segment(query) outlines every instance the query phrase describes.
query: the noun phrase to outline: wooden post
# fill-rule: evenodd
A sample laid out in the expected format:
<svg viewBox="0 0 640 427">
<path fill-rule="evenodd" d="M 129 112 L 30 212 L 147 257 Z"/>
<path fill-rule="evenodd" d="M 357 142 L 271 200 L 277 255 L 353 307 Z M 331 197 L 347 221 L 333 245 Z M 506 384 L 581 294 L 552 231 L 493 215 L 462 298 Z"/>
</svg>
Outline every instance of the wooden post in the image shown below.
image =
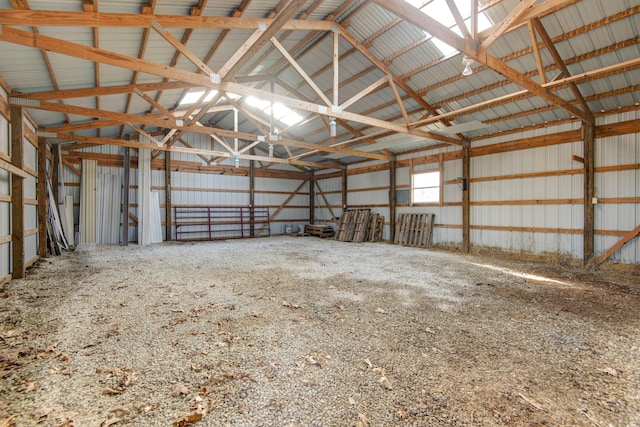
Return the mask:
<svg viewBox="0 0 640 427">
<path fill-rule="evenodd" d="M 347 169 L 343 169 L 342 172 L 342 209 L 343 215 L 345 210 L 348 206 L 348 198 L 347 177 Z"/>
<path fill-rule="evenodd" d="M 128 246 L 129 224 L 129 206 L 130 172 L 130 147 L 124 147 L 123 164 L 123 192 L 122 237 L 122 246 Z M 125 135 L 125 139 L 129 136 Z"/>
<path fill-rule="evenodd" d="M 11 198 L 12 254 L 12 278 L 19 279 L 24 277 L 25 269 L 24 226 L 24 178 L 12 173 L 11 180 Z M 24 152 L 23 141 L 24 127 L 23 112 L 21 107 L 10 106 L 11 130 L 11 164 L 20 170 L 24 170 Z"/>
<path fill-rule="evenodd" d="M 309 210 L 309 221 L 312 226 L 315 222 L 315 175 L 313 169 L 308 173 L 310 174 L 309 185 L 309 193 L 310 197 Z"/>
<path fill-rule="evenodd" d="M 594 188 L 595 156 L 595 137 L 594 126 L 590 124 L 583 124 L 582 128 L 584 149 L 584 210 L 583 261 L 585 266 L 593 263 L 595 254 L 594 247 L 595 224 L 593 200 L 595 187 Z"/>
<path fill-rule="evenodd" d="M 250 201 L 249 199 L 250 213 L 250 236 L 254 238 L 255 232 L 255 211 L 254 207 L 255 201 L 255 161 L 251 159 L 249 170 L 249 183 L 250 187 L 249 192 Z M 250 151 L 251 155 L 254 155 L 254 151 L 252 148 Z"/>
<path fill-rule="evenodd" d="M 172 230 L 173 226 L 172 215 L 172 208 L 171 165 L 171 151 L 165 151 L 165 218 L 166 216 L 165 225 L 165 232 L 166 236 L 165 241 L 172 241 Z"/>
<path fill-rule="evenodd" d="M 396 160 L 394 159 L 390 161 L 390 174 L 389 197 L 389 201 L 390 215 L 389 224 L 390 228 L 389 239 L 392 243 L 395 237 L 396 219 L 395 221 L 396 215 Z"/>
<path fill-rule="evenodd" d="M 38 210 L 39 258 L 47 258 L 47 212 L 48 208 L 47 187 L 47 176 L 46 172 L 47 156 L 47 142 L 45 138 L 39 136 L 38 141 L 38 194 L 37 194 Z"/>
<path fill-rule="evenodd" d="M 60 146 L 57 144 L 53 144 L 53 160 L 51 174 L 52 186 L 53 192 L 53 196 L 57 208 L 60 203 L 59 194 L 59 189 L 60 181 L 59 183 L 60 153 Z"/>
<path fill-rule="evenodd" d="M 463 189 L 462 194 L 462 253 L 469 253 L 470 249 L 470 147 L 463 147 L 462 152 L 462 169 L 463 181 L 462 185 Z"/>
</svg>

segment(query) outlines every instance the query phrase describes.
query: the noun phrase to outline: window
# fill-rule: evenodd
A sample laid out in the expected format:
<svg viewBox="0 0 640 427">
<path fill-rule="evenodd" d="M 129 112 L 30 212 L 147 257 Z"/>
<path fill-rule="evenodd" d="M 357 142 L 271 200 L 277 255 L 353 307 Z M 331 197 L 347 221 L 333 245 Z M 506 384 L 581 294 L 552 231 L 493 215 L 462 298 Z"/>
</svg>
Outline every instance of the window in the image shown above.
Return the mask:
<svg viewBox="0 0 640 427">
<path fill-rule="evenodd" d="M 440 171 L 436 171 L 432 172 L 412 174 L 412 203 L 440 203 Z"/>
</svg>

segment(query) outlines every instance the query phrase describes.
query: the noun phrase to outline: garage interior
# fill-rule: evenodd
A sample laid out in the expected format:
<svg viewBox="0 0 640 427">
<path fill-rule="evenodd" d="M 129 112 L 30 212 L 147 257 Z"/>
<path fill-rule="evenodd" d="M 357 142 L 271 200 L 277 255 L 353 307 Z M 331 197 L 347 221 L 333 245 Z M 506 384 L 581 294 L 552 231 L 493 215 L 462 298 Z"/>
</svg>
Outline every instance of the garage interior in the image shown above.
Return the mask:
<svg viewBox="0 0 640 427">
<path fill-rule="evenodd" d="M 321 426 L 434 425 L 640 425 L 640 291 L 640 21 L 638 0 L 267 0 L 209 1 L 0 0 L 0 426 L 171 425 Z"/>
</svg>

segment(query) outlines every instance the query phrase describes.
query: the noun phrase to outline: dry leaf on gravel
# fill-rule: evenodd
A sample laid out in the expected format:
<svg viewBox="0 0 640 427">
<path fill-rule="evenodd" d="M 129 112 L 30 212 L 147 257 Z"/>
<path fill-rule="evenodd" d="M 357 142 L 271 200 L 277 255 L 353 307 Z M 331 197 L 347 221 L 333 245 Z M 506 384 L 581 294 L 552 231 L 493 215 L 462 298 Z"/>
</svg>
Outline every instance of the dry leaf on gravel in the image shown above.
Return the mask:
<svg viewBox="0 0 640 427">
<path fill-rule="evenodd" d="M 608 374 L 615 377 L 618 376 L 618 371 L 610 367 L 607 367 L 603 369 L 598 369 L 598 371 Z"/>
<path fill-rule="evenodd" d="M 51 413 L 52 409 L 44 406 L 41 407 L 33 411 L 31 415 L 35 418 L 43 418 L 47 416 Z"/>
<path fill-rule="evenodd" d="M 193 412 L 188 414 L 184 415 L 172 423 L 172 427 L 182 427 L 193 424 L 194 423 L 201 420 L 203 416 L 201 413 L 197 412 Z"/>
<path fill-rule="evenodd" d="M 188 387 L 184 384 L 183 383 L 179 383 L 175 385 L 174 386 L 172 390 L 171 395 L 171 396 L 176 397 L 183 395 L 188 395 L 189 391 Z"/>
<path fill-rule="evenodd" d="M 321 363 L 315 359 L 311 356 L 306 356 L 306 362 L 310 364 L 311 365 L 315 365 L 321 367 L 322 367 Z"/>
<path fill-rule="evenodd" d="M 376 313 L 385 314 L 387 314 L 387 311 L 383 310 L 385 309 L 380 308 L 376 308 Z"/>
<path fill-rule="evenodd" d="M 121 419 L 116 417 L 112 417 L 108 419 L 103 421 L 100 425 L 102 427 L 108 427 L 117 423 L 121 421 Z"/>
<path fill-rule="evenodd" d="M 20 392 L 28 392 L 32 391 L 36 389 L 37 384 L 35 381 L 23 379 L 20 385 L 16 390 Z"/>
<path fill-rule="evenodd" d="M 74 427 L 73 422 L 74 421 L 69 419 L 62 424 L 57 427 Z"/>
<path fill-rule="evenodd" d="M 147 413 L 155 409 L 160 405 L 156 403 L 152 403 L 150 404 L 144 404 L 139 406 L 138 409 L 140 412 Z"/>
<path fill-rule="evenodd" d="M 123 417 L 121 416 L 127 415 L 131 413 L 131 410 L 126 407 L 122 406 L 118 406 L 111 408 L 108 412 L 113 414 L 118 417 Z"/>
<path fill-rule="evenodd" d="M 358 427 L 368 427 L 370 426 L 370 422 L 368 418 L 365 414 L 361 413 L 359 413 L 358 416 L 359 419 L 355 422 L 355 426 Z"/>
<path fill-rule="evenodd" d="M 384 388 L 387 390 L 392 390 L 393 388 L 390 382 L 386 376 L 382 376 L 379 381 L 379 382 L 382 386 Z"/>
<path fill-rule="evenodd" d="M 14 415 L 8 418 L 0 418 L 0 427 L 14 427 L 16 426 L 16 422 L 15 422 L 18 417 L 17 415 Z"/>
</svg>

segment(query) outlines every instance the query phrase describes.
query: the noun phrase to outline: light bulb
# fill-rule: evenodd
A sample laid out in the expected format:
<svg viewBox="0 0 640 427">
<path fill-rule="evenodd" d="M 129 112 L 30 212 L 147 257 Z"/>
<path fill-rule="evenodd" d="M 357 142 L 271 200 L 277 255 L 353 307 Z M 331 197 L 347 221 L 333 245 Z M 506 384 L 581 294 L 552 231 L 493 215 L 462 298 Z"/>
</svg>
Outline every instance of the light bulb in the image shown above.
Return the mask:
<svg viewBox="0 0 640 427">
<path fill-rule="evenodd" d="M 471 67 L 474 61 L 473 59 L 465 55 L 464 54 L 462 61 L 462 63 L 465 67 L 461 75 L 468 76 L 474 73 Z"/>
<path fill-rule="evenodd" d="M 337 132 L 336 129 L 336 122 L 334 118 L 333 117 L 330 121 L 330 133 L 331 137 L 336 137 Z"/>
<path fill-rule="evenodd" d="M 273 144 L 269 144 L 268 151 L 269 149 L 268 154 L 269 152 L 269 157 L 273 157 L 273 155 L 274 149 Z"/>
<path fill-rule="evenodd" d="M 238 152 L 234 153 L 235 168 L 239 168 L 240 153 Z"/>
</svg>

